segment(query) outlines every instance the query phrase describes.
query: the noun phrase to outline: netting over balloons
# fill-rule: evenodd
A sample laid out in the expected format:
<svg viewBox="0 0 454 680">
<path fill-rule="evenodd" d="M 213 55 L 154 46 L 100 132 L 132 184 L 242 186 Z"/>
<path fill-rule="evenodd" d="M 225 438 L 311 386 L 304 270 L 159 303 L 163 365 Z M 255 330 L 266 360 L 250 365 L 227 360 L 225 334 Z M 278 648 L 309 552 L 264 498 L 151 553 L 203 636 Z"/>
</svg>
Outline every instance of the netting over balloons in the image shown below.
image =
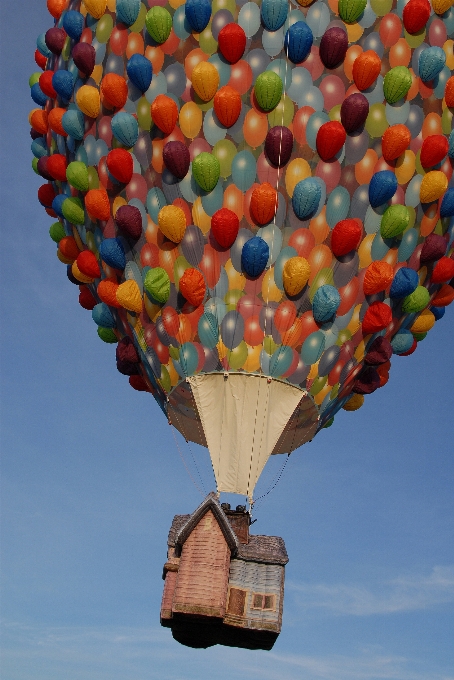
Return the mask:
<svg viewBox="0 0 454 680">
<path fill-rule="evenodd" d="M 410 355 L 454 298 L 454 134 L 451 130 L 454 108 L 453 0 L 323 0 L 309 1 L 177 0 L 47 0 L 55 25 L 37 39 L 36 62 L 43 71 L 30 77 L 31 95 L 38 107 L 31 112 L 33 167 L 46 181 L 38 191 L 39 201 L 55 220 L 49 230 L 71 281 L 80 287 L 79 304 L 91 311 L 101 340 L 117 344 L 117 367 L 136 389 L 151 392 L 171 422 L 187 437 L 213 448 L 211 396 L 202 395 L 203 376 L 255 375 L 288 387 L 293 400 L 267 443 L 268 454 L 291 451 L 330 423 L 339 409 L 357 410 L 366 395 L 387 383 L 392 355 Z M 259 388 L 256 408 L 268 413 Z"/>
</svg>

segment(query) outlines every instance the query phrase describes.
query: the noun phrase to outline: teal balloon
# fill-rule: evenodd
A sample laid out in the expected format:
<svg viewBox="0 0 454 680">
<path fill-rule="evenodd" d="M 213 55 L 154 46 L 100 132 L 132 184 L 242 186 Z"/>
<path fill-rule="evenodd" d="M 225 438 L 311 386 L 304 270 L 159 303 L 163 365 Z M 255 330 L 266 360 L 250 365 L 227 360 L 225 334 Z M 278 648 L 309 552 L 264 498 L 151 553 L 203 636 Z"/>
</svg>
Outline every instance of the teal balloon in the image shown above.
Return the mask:
<svg viewBox="0 0 454 680">
<path fill-rule="evenodd" d="M 247 149 L 236 154 L 232 162 L 232 179 L 237 188 L 244 192 L 250 188 L 256 179 L 256 161 L 252 153 Z"/>
<path fill-rule="evenodd" d="M 350 207 L 350 195 L 346 188 L 338 185 L 330 194 L 327 202 L 326 213 L 326 218 L 329 226 L 332 228 L 340 221 L 346 219 L 348 215 Z"/>
<path fill-rule="evenodd" d="M 92 317 L 95 323 L 99 326 L 105 328 L 115 328 L 116 324 L 115 320 L 107 304 L 103 303 L 99 303 L 93 308 L 92 313 Z"/>
<path fill-rule="evenodd" d="M 225 138 L 227 132 L 227 128 L 222 125 L 215 114 L 213 109 L 209 109 L 206 113 L 204 118 L 203 125 L 203 130 L 206 140 L 212 147 L 219 141 Z"/>
<path fill-rule="evenodd" d="M 222 87 L 228 83 L 230 79 L 231 75 L 231 65 L 225 61 L 222 55 L 216 53 L 208 59 L 208 62 L 213 64 L 217 70 L 219 75 L 220 80 L 219 87 Z M 182 7 L 184 8 L 184 4 Z"/>
<path fill-rule="evenodd" d="M 410 103 L 407 101 L 400 100 L 394 104 L 386 103 L 385 110 L 386 119 L 390 125 L 401 124 L 405 124 L 407 120 L 410 113 Z"/>
<path fill-rule="evenodd" d="M 157 187 L 153 187 L 155 188 L 150 189 L 147 195 L 147 199 L 146 204 L 147 210 L 153 222 L 158 223 L 158 216 L 159 212 L 163 207 L 167 205 L 167 201 L 161 189 Z"/>
<path fill-rule="evenodd" d="M 111 126 L 113 134 L 120 143 L 128 148 L 132 148 L 138 139 L 139 131 L 138 123 L 135 117 L 128 113 L 122 111 L 113 116 L 111 122 Z"/>
<path fill-rule="evenodd" d="M 307 69 L 302 67 L 297 66 L 292 69 L 292 79 L 291 84 L 287 91 L 288 96 L 295 102 L 298 103 L 308 89 L 312 87 L 313 83 L 311 75 Z"/>
<path fill-rule="evenodd" d="M 193 343 L 188 342 L 180 346 L 179 352 L 179 362 L 183 372 L 186 377 L 188 377 L 194 374 L 197 368 L 199 358 L 198 353 Z"/>
<path fill-rule="evenodd" d="M 405 205 L 415 208 L 419 205 L 420 199 L 420 189 L 422 181 L 422 176 L 418 174 L 412 178 L 407 187 L 405 194 Z"/>
<path fill-rule="evenodd" d="M 282 82 L 284 87 L 285 92 L 289 88 L 292 82 L 292 69 L 288 62 L 284 59 L 277 59 L 270 62 L 266 69 L 268 71 L 273 72 L 278 75 Z"/>
<path fill-rule="evenodd" d="M 282 27 L 287 19 L 288 9 L 288 4 L 287 0 L 263 0 L 261 6 L 261 12 L 262 22 L 268 31 L 276 31 Z"/>
<path fill-rule="evenodd" d="M 316 151 L 316 140 L 318 131 L 323 124 L 329 121 L 329 117 L 325 112 L 317 111 L 311 115 L 307 123 L 306 130 L 306 139 L 308 144 L 313 151 Z"/>
<path fill-rule="evenodd" d="M 419 232 L 413 228 L 409 228 L 402 236 L 401 242 L 398 248 L 398 262 L 404 262 L 408 260 L 412 254 L 418 242 Z"/>
<path fill-rule="evenodd" d="M 272 31 L 264 30 L 262 36 L 262 44 L 265 51 L 269 56 L 274 57 L 278 55 L 281 51 L 283 47 L 284 43 L 284 31 L 282 27 L 276 31 Z"/>
<path fill-rule="evenodd" d="M 451 73 L 450 69 L 445 65 L 441 72 L 434 79 L 433 83 L 435 96 L 439 99 L 442 99 L 444 96 L 446 84 L 447 80 L 451 77 Z"/>
<path fill-rule="evenodd" d="M 260 8 L 253 2 L 246 2 L 241 9 L 238 16 L 238 23 L 245 32 L 246 36 L 250 39 L 259 30 L 261 23 Z"/>
<path fill-rule="evenodd" d="M 317 362 L 325 348 L 325 334 L 321 331 L 316 331 L 308 336 L 304 342 L 301 351 L 301 359 L 307 366 Z"/>
<path fill-rule="evenodd" d="M 145 93 L 146 100 L 151 104 L 159 94 L 167 94 L 167 81 L 165 76 L 163 72 L 159 72 L 154 76 L 148 89 Z"/>
<path fill-rule="evenodd" d="M 215 347 L 219 340 L 219 327 L 217 317 L 209 312 L 205 312 L 199 319 L 198 328 L 198 333 L 201 343 L 205 346 L 211 349 Z"/>
<path fill-rule="evenodd" d="M 212 217 L 216 211 L 221 209 L 223 205 L 223 201 L 224 193 L 223 188 L 222 181 L 218 181 L 218 183 L 214 189 L 210 193 L 204 194 L 201 198 L 203 210 L 211 217 Z"/>
<path fill-rule="evenodd" d="M 290 367 L 292 363 L 293 359 L 293 354 L 292 349 L 287 346 L 283 345 L 275 351 L 271 357 L 270 363 L 269 367 L 270 375 L 274 377 L 282 376 Z"/>
<path fill-rule="evenodd" d="M 117 0 L 115 9 L 117 21 L 121 22 L 128 27 L 135 23 L 138 17 L 140 9 L 141 4 L 140 0 Z"/>
<path fill-rule="evenodd" d="M 192 30 L 186 18 L 185 9 L 185 5 L 183 4 L 175 10 L 173 17 L 173 29 L 175 33 L 180 40 L 186 40 L 189 36 L 191 34 Z"/>
<path fill-rule="evenodd" d="M 218 297 L 210 298 L 204 306 L 205 313 L 211 313 L 216 319 L 219 325 L 221 323 L 227 312 L 227 307 L 223 300 Z"/>
<path fill-rule="evenodd" d="M 84 138 L 85 128 L 85 121 L 83 113 L 79 110 L 71 109 L 65 112 L 62 118 L 62 126 L 65 131 L 68 135 L 76 140 L 80 141 Z"/>
<path fill-rule="evenodd" d="M 446 55 L 443 49 L 437 46 L 431 46 L 420 52 L 419 59 L 419 76 L 424 83 L 432 80 L 441 73 L 446 63 Z"/>
</svg>

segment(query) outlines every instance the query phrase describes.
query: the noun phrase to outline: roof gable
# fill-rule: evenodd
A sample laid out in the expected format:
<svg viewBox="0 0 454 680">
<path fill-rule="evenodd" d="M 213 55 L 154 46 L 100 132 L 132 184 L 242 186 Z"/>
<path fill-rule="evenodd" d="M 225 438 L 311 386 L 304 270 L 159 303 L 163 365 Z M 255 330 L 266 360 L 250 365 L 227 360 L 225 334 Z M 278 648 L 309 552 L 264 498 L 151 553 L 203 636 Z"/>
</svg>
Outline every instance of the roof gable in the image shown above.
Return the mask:
<svg viewBox="0 0 454 680">
<path fill-rule="evenodd" d="M 206 513 L 210 510 L 212 511 L 228 545 L 233 555 L 236 555 L 239 549 L 239 542 L 226 516 L 223 511 L 215 493 L 211 492 L 191 515 L 186 519 L 187 516 L 179 516 L 185 517 L 186 521 L 181 524 L 175 532 L 173 539 L 176 551 L 180 552 L 185 542 L 194 529 Z"/>
</svg>

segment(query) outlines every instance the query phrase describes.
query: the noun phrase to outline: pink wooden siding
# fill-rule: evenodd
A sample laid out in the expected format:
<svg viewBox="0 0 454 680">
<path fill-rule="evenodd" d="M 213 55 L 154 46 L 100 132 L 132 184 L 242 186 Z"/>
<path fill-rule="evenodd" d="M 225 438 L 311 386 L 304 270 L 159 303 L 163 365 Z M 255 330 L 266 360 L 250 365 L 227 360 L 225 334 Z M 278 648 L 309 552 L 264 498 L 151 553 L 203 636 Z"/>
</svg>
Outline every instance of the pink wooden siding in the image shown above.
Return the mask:
<svg viewBox="0 0 454 680">
<path fill-rule="evenodd" d="M 174 594 L 172 610 L 177 612 L 219 617 L 223 617 L 225 613 L 230 559 L 230 551 L 219 525 L 210 509 L 201 519 L 184 544 L 181 556 L 177 582 Z"/>
<path fill-rule="evenodd" d="M 177 580 L 178 572 L 174 571 L 167 571 L 164 586 L 163 596 L 162 600 L 161 609 L 161 619 L 170 619 L 172 616 L 172 605 L 175 587 Z"/>
</svg>

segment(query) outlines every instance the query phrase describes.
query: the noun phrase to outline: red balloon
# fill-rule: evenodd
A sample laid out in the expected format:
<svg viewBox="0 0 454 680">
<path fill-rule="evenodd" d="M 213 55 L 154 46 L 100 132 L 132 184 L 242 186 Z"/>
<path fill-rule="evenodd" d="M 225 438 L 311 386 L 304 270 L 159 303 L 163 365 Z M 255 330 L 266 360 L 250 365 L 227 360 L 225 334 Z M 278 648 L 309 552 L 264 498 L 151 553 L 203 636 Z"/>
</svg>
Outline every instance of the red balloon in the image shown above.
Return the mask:
<svg viewBox="0 0 454 680">
<path fill-rule="evenodd" d="M 302 228 L 294 231 L 289 240 L 289 246 L 293 247 L 297 252 L 298 256 L 307 258 L 312 250 L 315 246 L 315 237 L 309 229 Z"/>
<path fill-rule="evenodd" d="M 244 339 L 247 344 L 251 346 L 255 346 L 260 344 L 263 342 L 264 332 L 260 326 L 259 321 L 259 316 L 255 314 L 246 318 L 244 326 Z"/>
<path fill-rule="evenodd" d="M 157 246 L 153 244 L 147 243 L 141 248 L 140 258 L 142 267 L 148 266 L 152 268 L 159 266 L 159 250 Z"/>
<path fill-rule="evenodd" d="M 215 113 L 221 124 L 228 128 L 235 124 L 238 119 L 241 112 L 242 104 L 240 95 L 233 87 L 226 85 L 219 90 L 215 95 L 213 104 Z"/>
<path fill-rule="evenodd" d="M 97 304 L 97 300 L 96 300 L 87 286 L 80 286 L 79 303 L 84 309 L 91 311 L 95 306 Z"/>
<path fill-rule="evenodd" d="M 339 293 L 341 298 L 341 302 L 339 307 L 337 311 L 337 316 L 342 316 L 346 314 L 351 308 L 354 304 L 358 295 L 360 285 L 357 277 L 354 277 L 347 285 L 339 289 Z"/>
<path fill-rule="evenodd" d="M 251 68 L 248 62 L 244 60 L 239 60 L 236 64 L 232 66 L 230 79 L 227 85 L 234 89 L 241 95 L 246 94 L 252 85 L 253 73 Z"/>
<path fill-rule="evenodd" d="M 208 243 L 204 248 L 204 254 L 198 266 L 204 275 L 208 287 L 213 288 L 218 282 L 220 275 L 220 262 L 218 252 Z"/>
<path fill-rule="evenodd" d="M 295 305 L 292 301 L 288 300 L 279 304 L 274 316 L 274 324 L 275 326 L 281 334 L 286 332 L 290 328 L 294 322 L 296 318 L 297 313 Z"/>
<path fill-rule="evenodd" d="M 168 307 L 164 307 L 161 314 L 164 327 L 168 334 L 172 337 L 176 337 L 179 330 L 179 316 L 175 309 L 170 306 L 166 306 Z"/>
<path fill-rule="evenodd" d="M 421 165 L 425 168 L 433 167 L 435 165 L 441 162 L 445 157 L 448 152 L 449 146 L 448 139 L 443 135 L 430 135 L 424 139 L 420 153 L 420 159 Z"/>
<path fill-rule="evenodd" d="M 338 257 L 344 256 L 352 250 L 357 248 L 360 244 L 363 230 L 362 222 L 357 218 L 351 218 L 340 221 L 336 224 L 331 235 L 331 248 L 335 256 Z"/>
<path fill-rule="evenodd" d="M 107 167 L 112 176 L 120 182 L 127 185 L 131 180 L 133 173 L 133 159 L 130 153 L 123 149 L 114 149 L 108 153 L 106 159 Z"/>
<path fill-rule="evenodd" d="M 211 231 L 218 243 L 224 248 L 230 248 L 236 239 L 239 229 L 239 220 L 236 214 L 232 211 L 226 208 L 222 208 L 213 214 L 211 221 Z"/>
<path fill-rule="evenodd" d="M 342 124 L 337 121 L 330 121 L 325 123 L 319 128 L 316 139 L 316 145 L 318 154 L 323 161 L 330 161 L 342 148 L 346 139 L 346 133 Z"/>
<path fill-rule="evenodd" d="M 431 10 L 430 3 L 426 0 L 410 0 L 404 8 L 403 11 L 403 21 L 406 31 L 411 34 L 418 33 L 426 24 L 430 16 Z"/>
<path fill-rule="evenodd" d="M 236 63 L 243 55 L 246 44 L 246 35 L 243 29 L 236 23 L 229 23 L 220 30 L 218 37 L 218 47 L 225 59 L 232 64 Z"/>
</svg>

